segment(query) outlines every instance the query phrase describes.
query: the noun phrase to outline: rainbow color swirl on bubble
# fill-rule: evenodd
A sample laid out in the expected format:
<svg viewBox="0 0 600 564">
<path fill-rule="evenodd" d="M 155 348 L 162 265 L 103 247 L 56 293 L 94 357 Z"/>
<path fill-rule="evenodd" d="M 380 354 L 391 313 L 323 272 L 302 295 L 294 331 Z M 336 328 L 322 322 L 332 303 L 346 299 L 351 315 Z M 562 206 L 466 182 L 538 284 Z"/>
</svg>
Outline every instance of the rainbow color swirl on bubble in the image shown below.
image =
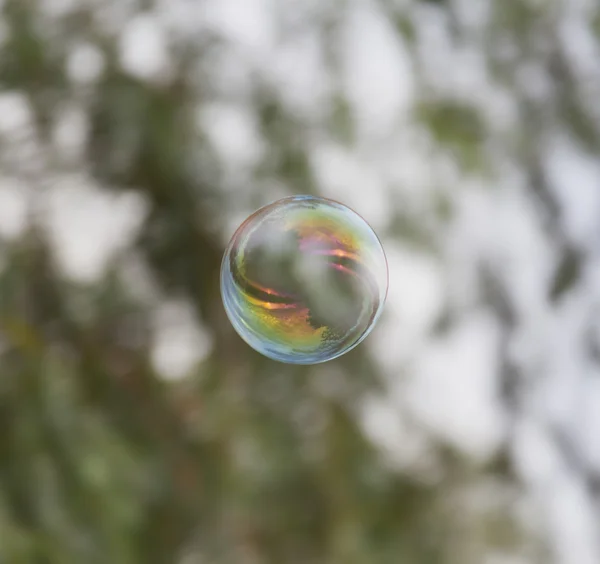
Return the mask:
<svg viewBox="0 0 600 564">
<path fill-rule="evenodd" d="M 221 270 L 221 291 L 226 312 L 235 330 L 254 349 L 272 359 L 293 364 L 313 364 L 327 361 L 346 353 L 360 343 L 371 331 L 380 315 L 386 298 L 388 282 L 387 262 L 380 242 L 373 230 L 360 216 L 346 206 L 328 199 L 309 196 L 296 196 L 283 199 L 262 208 L 249 217 L 236 231 L 225 252 Z"/>
</svg>

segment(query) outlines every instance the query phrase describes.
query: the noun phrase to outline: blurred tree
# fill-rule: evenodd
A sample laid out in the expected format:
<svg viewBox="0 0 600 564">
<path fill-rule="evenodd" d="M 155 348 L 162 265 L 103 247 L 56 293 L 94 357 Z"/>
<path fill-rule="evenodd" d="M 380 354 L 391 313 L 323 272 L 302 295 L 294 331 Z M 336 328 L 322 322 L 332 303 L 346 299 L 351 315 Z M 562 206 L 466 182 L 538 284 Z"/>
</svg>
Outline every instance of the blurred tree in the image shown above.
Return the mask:
<svg viewBox="0 0 600 564">
<path fill-rule="evenodd" d="M 379 132 L 368 128 L 343 80 L 344 55 L 338 42 L 354 2 L 268 4 L 279 29 L 267 46 L 268 24 L 233 21 L 241 3 L 222 15 L 217 3 L 101 1 L 4 0 L 0 25 L 0 191 L 7 182 L 19 181 L 28 207 L 23 231 L 0 242 L 0 562 L 14 564 L 144 563 L 441 564 L 548 562 L 547 543 L 525 525 L 520 511 L 527 493 L 515 467 L 510 436 L 488 457 L 477 460 L 428 429 L 407 409 L 396 415 L 406 429 L 402 439 L 417 444 L 418 455 L 403 459 L 376 446 L 364 424 L 364 404 L 389 399 L 410 363 L 399 363 L 392 375 L 366 345 L 329 365 L 301 368 L 274 363 L 254 353 L 236 336 L 223 314 L 218 285 L 221 254 L 232 223 L 259 205 L 288 193 L 323 193 L 316 162 L 322 147 L 351 152 L 340 173 L 360 155 L 377 164 L 386 155 L 396 162 L 396 131 L 409 132 L 431 174 L 417 201 L 392 173 L 386 198 L 390 219 L 381 226 L 384 239 L 441 261 L 447 254 L 446 235 L 459 210 L 461 184 L 480 183 L 494 191 L 513 166 L 526 178 L 519 197 L 534 201 L 550 244 L 557 249 L 556 271 L 545 290 L 555 302 L 579 282 L 586 250 L 567 234 L 544 168 L 542 144 L 557 127 L 594 155 L 600 134 L 587 79 L 576 75 L 558 38 L 558 22 L 568 3 L 518 0 L 482 1 L 477 21 L 465 16 L 469 2 L 374 2 L 368 5 L 392 28 L 411 61 L 415 98 L 403 120 L 387 119 Z M 57 192 L 72 184 L 91 193 L 140 197 L 146 212 L 134 237 L 112 254 L 100 276 L 84 281 L 66 271 L 48 214 Z M 491 312 L 502 334 L 498 395 L 508 419 L 518 422 L 523 410 L 519 368 L 511 359 L 510 344 L 520 322 L 518 304 L 503 274 L 504 264 L 484 257 L 475 263 L 477 290 L 463 310 L 449 297 L 427 334 L 432 340 L 449 334 L 469 307 Z M 174 379 L 162 374 L 156 363 L 157 310 L 178 300 L 208 336 L 211 351 Z M 451 51 L 475 53 L 471 68 L 489 75 L 491 92 L 518 117 L 489 115 L 481 102 L 486 93 L 451 80 L 439 81 L 439 68 L 424 59 L 430 33 Z M 292 62 L 299 52 L 315 55 L 324 66 L 323 84 L 309 81 L 313 105 L 298 100 L 303 78 Z M 283 68 L 271 68 L 271 54 L 300 36 Z M 378 197 L 366 187 L 348 198 L 369 204 Z M 598 498 L 594 480 L 582 463 L 577 465 Z M 586 21 L 598 37 L 598 11 Z M 368 69 L 377 62 L 367 51 Z"/>
</svg>

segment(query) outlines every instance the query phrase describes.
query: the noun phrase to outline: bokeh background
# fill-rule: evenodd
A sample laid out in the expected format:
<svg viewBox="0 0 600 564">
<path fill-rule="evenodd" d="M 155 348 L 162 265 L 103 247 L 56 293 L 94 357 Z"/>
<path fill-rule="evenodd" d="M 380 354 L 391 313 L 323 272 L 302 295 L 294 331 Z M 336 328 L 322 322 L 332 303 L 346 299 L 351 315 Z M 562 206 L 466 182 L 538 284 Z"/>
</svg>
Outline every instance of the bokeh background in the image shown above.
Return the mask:
<svg viewBox="0 0 600 564">
<path fill-rule="evenodd" d="M 4 564 L 599 564 L 600 549 L 600 6 L 587 0 L 1 0 L 0 23 L 0 563 Z M 291 367 L 259 357 L 237 337 L 224 316 L 217 283 L 222 252 L 235 227 L 254 209 L 284 195 L 317 193 L 343 201 L 364 216 L 381 235 L 390 261 L 390 292 L 384 317 L 366 343 L 339 360 L 314 367 Z"/>
</svg>

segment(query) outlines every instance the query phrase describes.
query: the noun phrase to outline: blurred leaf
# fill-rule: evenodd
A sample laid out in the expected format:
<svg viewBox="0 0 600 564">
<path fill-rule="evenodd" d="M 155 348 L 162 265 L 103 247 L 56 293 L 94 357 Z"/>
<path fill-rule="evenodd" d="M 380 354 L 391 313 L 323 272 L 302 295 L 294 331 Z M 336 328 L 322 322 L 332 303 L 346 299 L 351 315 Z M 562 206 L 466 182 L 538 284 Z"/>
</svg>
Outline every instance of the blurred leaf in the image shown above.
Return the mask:
<svg viewBox="0 0 600 564">
<path fill-rule="evenodd" d="M 451 151 L 466 168 L 479 170 L 483 167 L 485 162 L 483 149 L 486 139 L 486 133 L 484 124 L 475 109 L 460 104 L 447 101 L 420 103 L 417 109 L 417 116 L 429 129 L 436 140 Z"/>
<path fill-rule="evenodd" d="M 553 279 L 550 292 L 550 297 L 553 301 L 557 301 L 577 283 L 581 276 L 582 260 L 581 254 L 575 249 L 570 247 L 564 252 Z"/>
</svg>

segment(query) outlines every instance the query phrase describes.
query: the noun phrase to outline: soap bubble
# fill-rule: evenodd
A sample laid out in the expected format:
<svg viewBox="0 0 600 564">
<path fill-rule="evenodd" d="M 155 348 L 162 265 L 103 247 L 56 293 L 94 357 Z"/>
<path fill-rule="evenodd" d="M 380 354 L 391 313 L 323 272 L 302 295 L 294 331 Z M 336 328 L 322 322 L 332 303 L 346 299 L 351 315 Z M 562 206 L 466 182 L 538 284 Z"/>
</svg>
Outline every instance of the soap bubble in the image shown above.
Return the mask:
<svg viewBox="0 0 600 564">
<path fill-rule="evenodd" d="M 294 196 L 277 201 L 260 209 L 248 218 L 235 232 L 224 254 L 221 271 L 221 291 L 226 313 L 236 331 L 251 347 L 271 359 L 294 364 L 315 364 L 339 357 L 356 346 L 370 333 L 381 313 L 387 293 L 388 273 L 386 258 L 380 242 L 373 230 L 358 214 L 338 202 L 313 196 Z"/>
</svg>

